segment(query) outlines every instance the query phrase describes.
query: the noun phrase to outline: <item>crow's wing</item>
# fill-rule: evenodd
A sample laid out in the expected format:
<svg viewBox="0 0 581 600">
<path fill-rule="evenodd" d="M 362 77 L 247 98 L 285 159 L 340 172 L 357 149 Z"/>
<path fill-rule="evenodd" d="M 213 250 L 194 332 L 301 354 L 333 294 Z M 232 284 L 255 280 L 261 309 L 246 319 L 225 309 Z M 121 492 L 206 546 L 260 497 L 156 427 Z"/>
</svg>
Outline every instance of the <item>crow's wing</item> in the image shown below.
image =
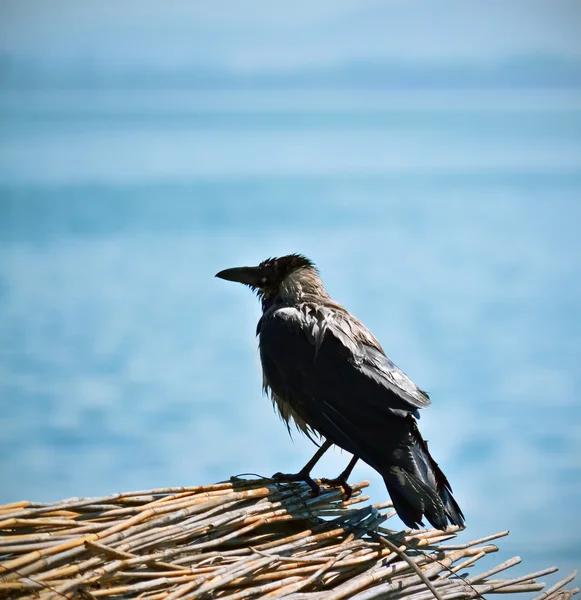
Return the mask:
<svg viewBox="0 0 581 600">
<path fill-rule="evenodd" d="M 338 305 L 332 307 L 310 304 L 304 304 L 297 307 L 286 307 L 268 311 L 259 323 L 260 353 L 266 382 L 278 399 L 286 402 L 312 427 L 346 450 L 356 454 L 373 466 L 375 453 L 396 449 L 408 428 L 403 418 L 430 404 L 428 396 L 385 356 L 378 342 L 362 324 Z"/>
</svg>

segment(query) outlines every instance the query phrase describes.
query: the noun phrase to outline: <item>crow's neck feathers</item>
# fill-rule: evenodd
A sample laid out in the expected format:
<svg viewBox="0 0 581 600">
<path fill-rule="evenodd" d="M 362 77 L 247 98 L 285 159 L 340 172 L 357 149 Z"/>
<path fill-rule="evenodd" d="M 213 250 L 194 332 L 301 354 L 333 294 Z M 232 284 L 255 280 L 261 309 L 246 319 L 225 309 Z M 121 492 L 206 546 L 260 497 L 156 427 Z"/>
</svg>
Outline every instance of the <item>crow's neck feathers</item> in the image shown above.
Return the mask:
<svg viewBox="0 0 581 600">
<path fill-rule="evenodd" d="M 328 300 L 329 296 L 316 270 L 310 267 L 303 267 L 292 272 L 282 280 L 277 296 L 277 300 L 282 304 L 287 305 L 294 305 L 300 302 L 307 296 L 315 297 L 323 301 Z"/>
</svg>

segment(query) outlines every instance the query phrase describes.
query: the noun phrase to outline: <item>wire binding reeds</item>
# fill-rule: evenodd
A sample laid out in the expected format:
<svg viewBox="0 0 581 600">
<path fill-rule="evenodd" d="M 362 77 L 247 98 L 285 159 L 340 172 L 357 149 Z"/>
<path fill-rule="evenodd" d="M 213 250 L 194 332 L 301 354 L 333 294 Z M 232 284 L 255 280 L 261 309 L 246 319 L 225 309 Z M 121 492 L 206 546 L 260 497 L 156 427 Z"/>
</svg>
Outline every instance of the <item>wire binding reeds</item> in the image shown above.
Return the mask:
<svg viewBox="0 0 581 600">
<path fill-rule="evenodd" d="M 474 598 L 494 593 L 541 592 L 545 586 L 537 579 L 557 570 L 555 566 L 526 576 L 498 579 L 499 574 L 521 561 L 517 556 L 477 576 L 464 573 L 480 559 L 498 548 L 489 542 L 506 535 L 506 531 L 462 545 L 443 545 L 458 529 L 391 532 L 382 525 L 394 513 L 389 503 L 360 507 L 355 506 L 369 498 L 361 495 L 368 482 L 354 484 L 352 498 L 345 502 L 340 489 L 323 487 L 320 496 L 313 498 L 307 485 L 279 483 L 270 480 L 233 478 L 227 482 L 204 486 L 169 488 L 116 494 L 98 498 L 73 498 L 49 504 L 21 502 L 0 506 L 0 598 L 89 599 L 139 598 L 149 600 L 281 598 L 335 600 L 350 598 L 365 600 L 380 598 L 415 600 Z M 573 573 L 538 595 L 533 600 L 566 600 L 579 590 L 564 587 L 575 577 Z"/>
</svg>

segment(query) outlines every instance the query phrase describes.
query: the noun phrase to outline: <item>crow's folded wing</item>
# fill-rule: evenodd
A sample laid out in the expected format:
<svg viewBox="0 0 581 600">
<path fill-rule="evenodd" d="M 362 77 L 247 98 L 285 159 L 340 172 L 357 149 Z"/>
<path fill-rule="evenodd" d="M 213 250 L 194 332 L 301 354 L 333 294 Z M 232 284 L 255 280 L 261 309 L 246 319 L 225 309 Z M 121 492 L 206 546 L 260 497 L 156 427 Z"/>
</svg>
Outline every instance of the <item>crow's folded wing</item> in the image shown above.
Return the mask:
<svg viewBox="0 0 581 600">
<path fill-rule="evenodd" d="M 405 417 L 430 403 L 428 396 L 385 356 L 378 342 L 362 324 L 342 309 L 305 304 L 298 307 L 287 307 L 269 311 L 259 323 L 260 353 L 266 382 L 276 396 L 287 402 L 311 426 L 350 452 L 357 451 L 364 460 L 366 452 L 360 453 L 362 443 L 371 450 L 386 443 L 385 438 L 393 434 L 395 442 Z"/>
</svg>

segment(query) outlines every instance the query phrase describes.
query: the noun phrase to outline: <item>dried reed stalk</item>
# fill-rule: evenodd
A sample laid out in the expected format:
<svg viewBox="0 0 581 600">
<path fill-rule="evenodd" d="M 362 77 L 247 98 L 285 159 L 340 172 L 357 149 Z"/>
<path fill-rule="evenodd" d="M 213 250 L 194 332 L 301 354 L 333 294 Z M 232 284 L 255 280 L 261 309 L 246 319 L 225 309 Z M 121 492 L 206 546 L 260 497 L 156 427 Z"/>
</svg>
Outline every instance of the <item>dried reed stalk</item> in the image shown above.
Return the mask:
<svg viewBox="0 0 581 600">
<path fill-rule="evenodd" d="M 518 556 L 472 578 L 457 573 L 473 566 L 480 559 L 498 548 L 488 542 L 508 534 L 503 532 L 462 545 L 443 545 L 458 529 L 393 532 L 382 525 L 394 512 L 384 510 L 392 506 L 388 502 L 360 508 L 355 505 L 369 499 L 361 494 L 368 481 L 353 486 L 353 498 L 343 502 L 341 490 L 323 486 L 321 495 L 313 499 L 307 485 L 277 483 L 270 480 L 233 478 L 229 481 L 207 486 L 168 488 L 109 495 L 101 498 L 73 498 L 54 503 L 15 502 L 0 507 L 0 598 L 33 598 L 42 600 L 139 598 L 149 600 L 284 598 L 291 600 L 314 599 L 327 600 L 384 598 L 414 600 L 476 598 L 485 594 L 535 592 L 545 589 L 537 578 L 556 571 L 555 567 L 521 577 L 500 580 L 491 578 L 520 562 Z M 578 589 L 563 589 L 574 579 L 573 573 L 537 596 L 533 600 L 568 600 Z"/>
</svg>

